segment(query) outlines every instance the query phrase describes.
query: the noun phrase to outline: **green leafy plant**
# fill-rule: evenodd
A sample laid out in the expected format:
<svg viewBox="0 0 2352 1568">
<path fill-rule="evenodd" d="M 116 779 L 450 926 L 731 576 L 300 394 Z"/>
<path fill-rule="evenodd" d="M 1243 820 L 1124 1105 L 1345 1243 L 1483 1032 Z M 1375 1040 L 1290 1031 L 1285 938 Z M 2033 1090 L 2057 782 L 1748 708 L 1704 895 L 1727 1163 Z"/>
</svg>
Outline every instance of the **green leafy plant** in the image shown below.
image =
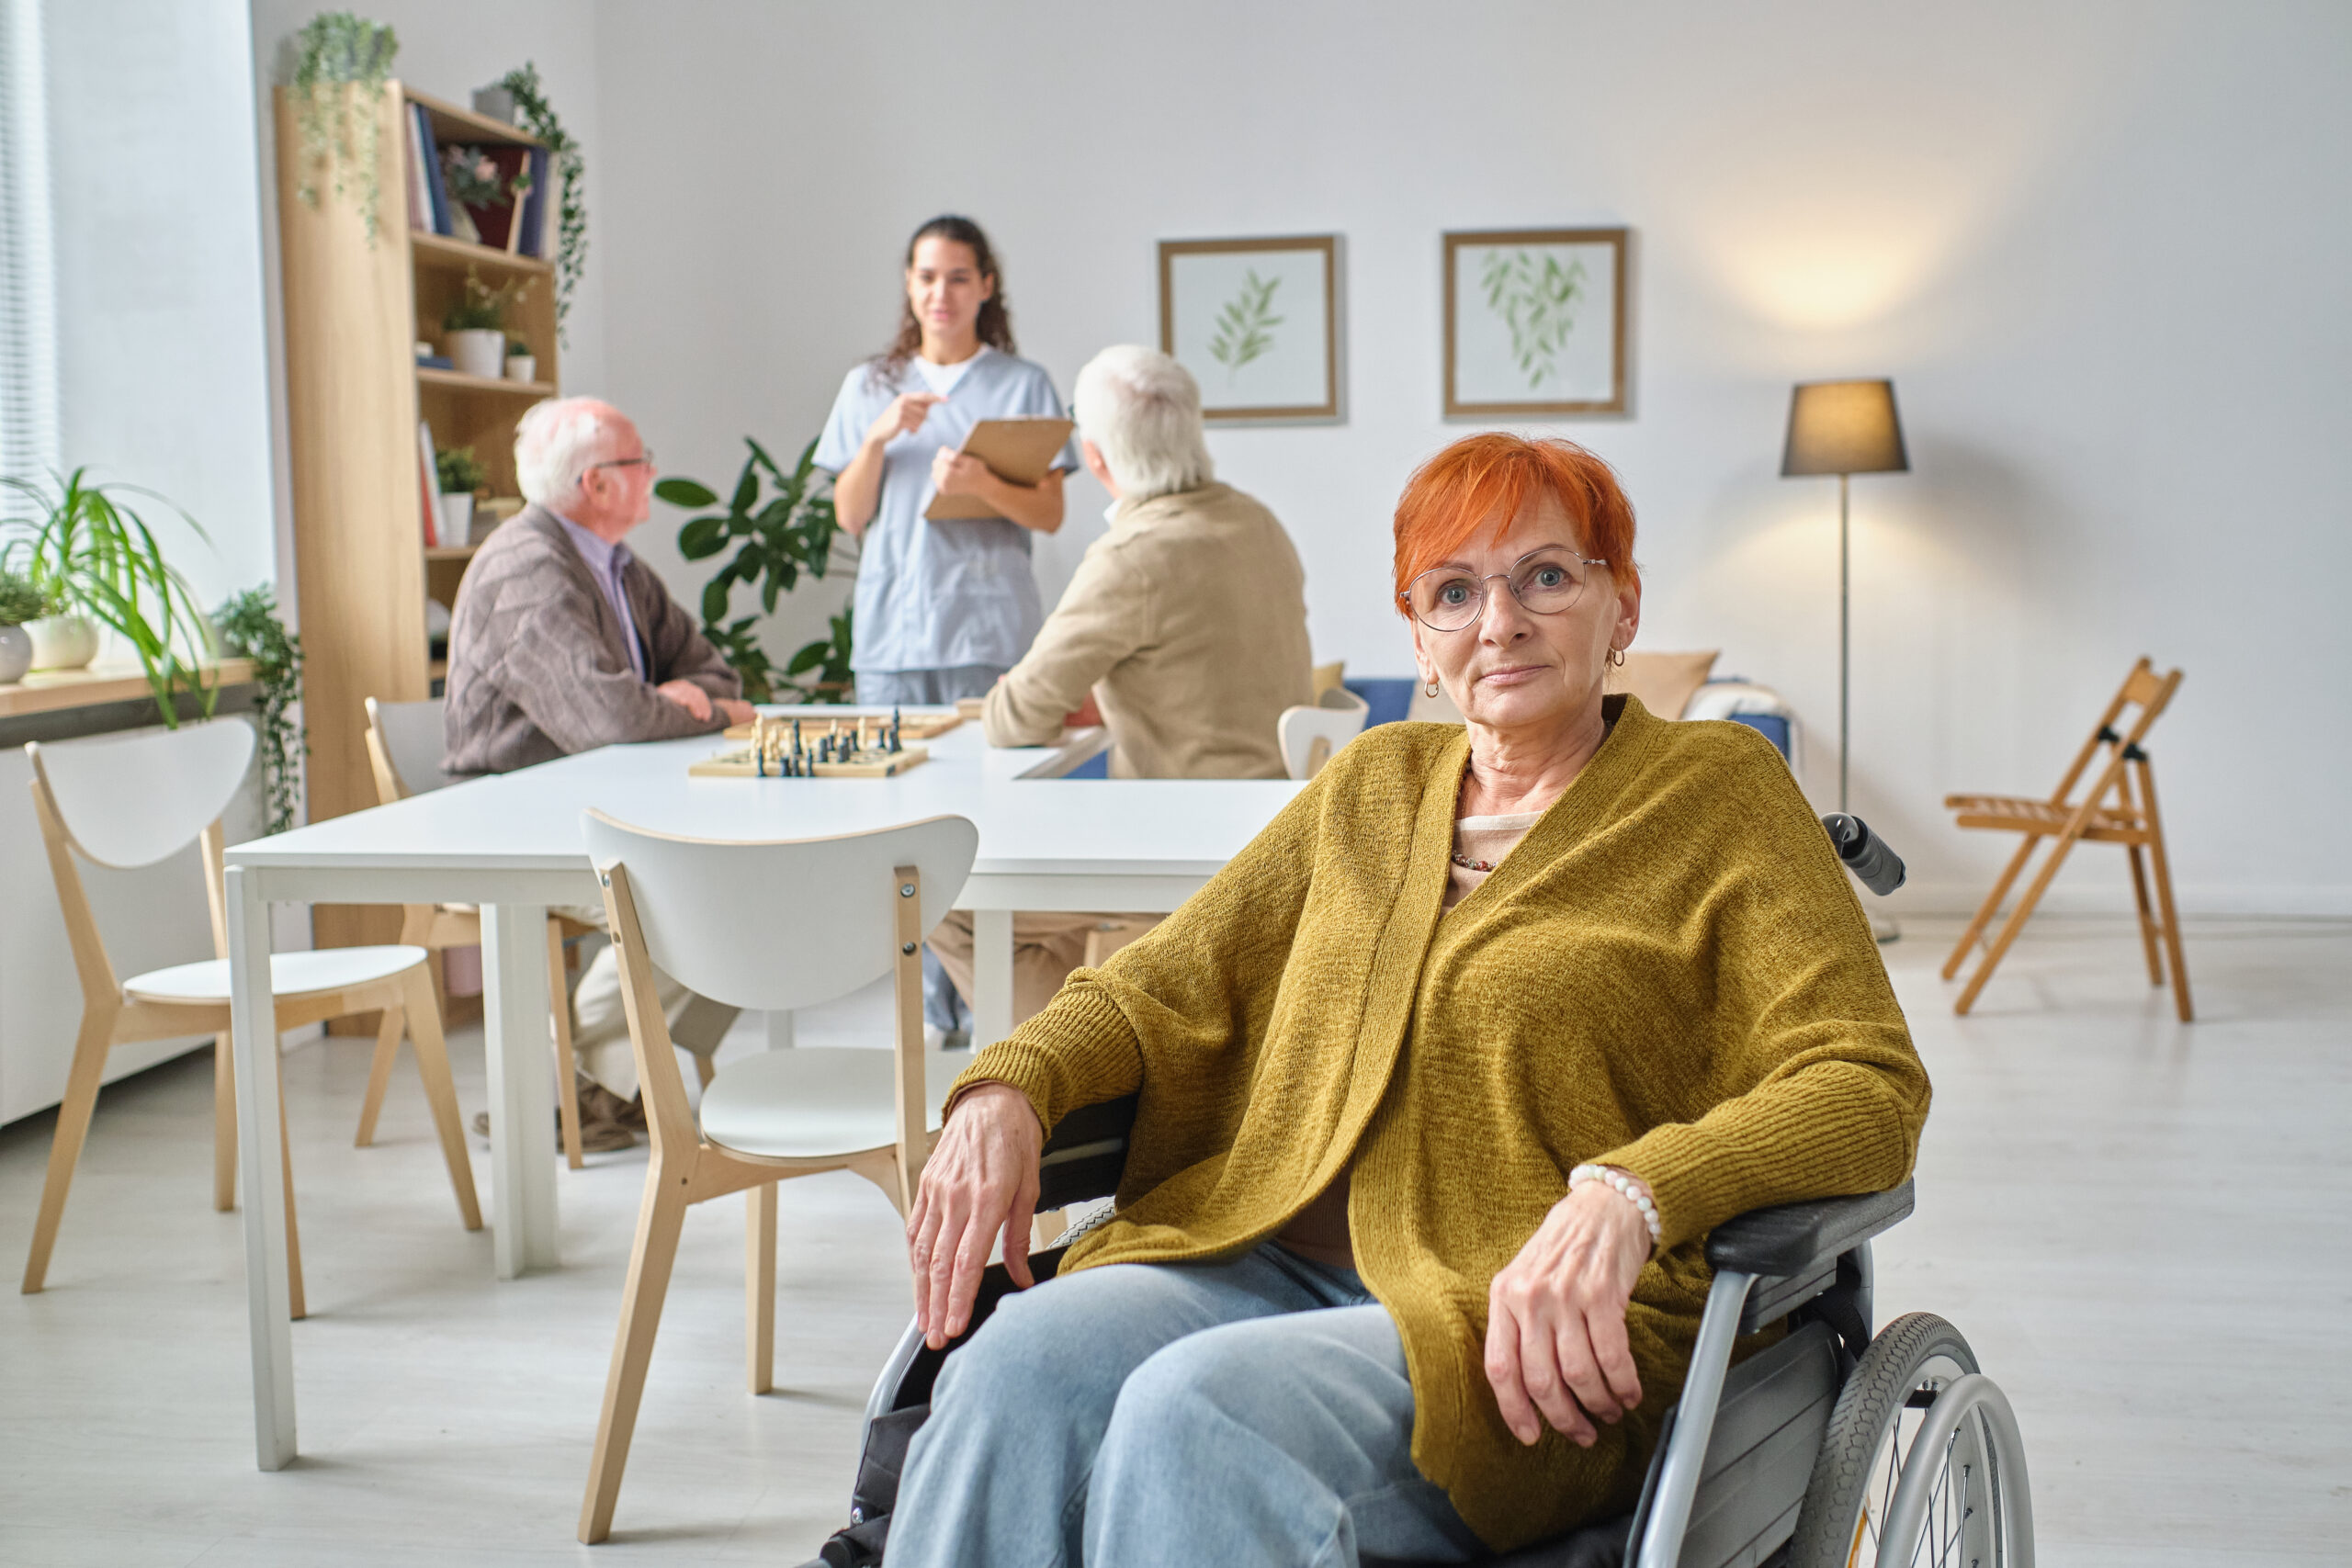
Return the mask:
<svg viewBox="0 0 2352 1568">
<path fill-rule="evenodd" d="M 47 598 L 28 576 L 7 570 L 0 570 L 0 626 L 17 626 L 44 616 L 50 612 Z"/>
<path fill-rule="evenodd" d="M 483 147 L 455 143 L 443 150 L 442 158 L 445 186 L 450 197 L 467 207 L 502 207 L 526 195 L 532 186 L 526 162 L 511 181 L 502 181 L 498 164 Z"/>
<path fill-rule="evenodd" d="M 446 331 L 472 330 L 503 331 L 507 311 L 526 300 L 534 279 L 517 276 L 494 288 L 483 282 L 475 269 L 469 265 L 461 291 L 446 310 L 442 323 Z"/>
<path fill-rule="evenodd" d="M 259 745 L 269 818 L 266 831 L 274 834 L 292 828 L 300 798 L 303 761 L 309 751 L 305 731 L 292 716 L 300 697 L 303 652 L 299 637 L 287 629 L 277 615 L 272 590 L 265 585 L 231 595 L 212 615 L 225 653 L 253 661 L 258 694 Z"/>
<path fill-rule="evenodd" d="M 520 124 L 546 144 L 557 186 L 558 239 L 554 261 L 559 277 L 558 319 L 560 335 L 585 266 L 587 215 L 584 204 L 584 162 L 578 143 L 571 138 L 547 100 L 535 62 L 510 71 L 498 84 L 513 96 Z"/>
<path fill-rule="evenodd" d="M 1574 307 L 1584 296 L 1588 275 L 1581 258 L 1563 266 L 1555 254 L 1545 254 L 1539 264 L 1524 248 L 1509 253 L 1497 249 L 1487 252 L 1481 269 L 1482 287 L 1490 308 L 1502 317 L 1511 334 L 1513 354 L 1532 390 L 1558 374 L 1557 356 L 1576 327 Z"/>
<path fill-rule="evenodd" d="M 435 452 L 438 488 L 442 494 L 463 494 L 476 492 L 487 483 L 488 470 L 477 457 L 472 447 L 469 446 Z"/>
<path fill-rule="evenodd" d="M 830 637 L 807 643 L 793 655 L 786 667 L 786 676 L 797 676 L 813 672 L 816 678 L 800 688 L 812 701 L 845 703 L 852 700 L 854 680 L 851 665 L 853 647 L 853 606 L 845 606 L 841 613 L 830 617 Z"/>
<path fill-rule="evenodd" d="M 375 109 L 400 44 L 393 28 L 345 12 L 322 12 L 301 29 L 289 85 L 297 100 L 296 118 L 300 136 L 299 198 L 318 209 L 322 175 L 338 199 L 354 189 L 370 246 L 378 236 L 379 207 L 379 118 Z"/>
<path fill-rule="evenodd" d="M 1271 351 L 1274 342 L 1271 329 L 1283 323 L 1285 318 L 1272 313 L 1272 301 L 1282 278 L 1262 279 L 1253 267 L 1247 272 L 1240 290 L 1221 310 L 1209 348 L 1211 355 L 1228 368 L 1228 380 L 1235 378 L 1242 367 Z"/>
<path fill-rule="evenodd" d="M 51 614 L 81 614 L 111 629 L 132 647 L 166 726 L 176 728 L 175 692 L 195 693 L 205 716 L 210 716 L 215 693 L 202 672 L 209 626 L 183 578 L 166 563 L 150 527 L 124 497 L 136 495 L 172 504 L 155 492 L 130 486 L 89 482 L 85 468 L 45 482 L 0 477 L 0 485 L 30 503 L 39 518 L 10 521 L 0 551 L 0 569 L 23 572 Z M 202 527 L 175 506 L 187 525 L 209 544 Z"/>
<path fill-rule="evenodd" d="M 755 440 L 745 438 L 750 452 L 724 511 L 690 518 L 680 529 L 677 546 L 686 560 L 708 559 L 734 547 L 734 552 L 701 592 L 702 631 L 738 673 L 751 702 L 774 701 L 778 688 L 789 685 L 783 677 L 822 667 L 819 687 L 831 679 L 825 653 L 810 659 L 810 650 L 831 646 L 822 640 L 798 649 L 781 676 L 761 645 L 754 629 L 760 617 L 773 614 L 780 596 L 796 586 L 800 575 L 825 576 L 838 526 L 832 502 L 814 464 L 815 440 L 808 444 L 789 475 L 780 468 Z M 672 505 L 698 510 L 719 505 L 718 494 L 695 479 L 673 476 L 657 482 L 654 493 Z M 732 590 L 739 584 L 757 586 L 762 614 L 729 621 Z M 795 689 L 803 699 L 826 700 L 814 687 Z M 763 502 L 763 482 L 775 491 Z"/>
</svg>

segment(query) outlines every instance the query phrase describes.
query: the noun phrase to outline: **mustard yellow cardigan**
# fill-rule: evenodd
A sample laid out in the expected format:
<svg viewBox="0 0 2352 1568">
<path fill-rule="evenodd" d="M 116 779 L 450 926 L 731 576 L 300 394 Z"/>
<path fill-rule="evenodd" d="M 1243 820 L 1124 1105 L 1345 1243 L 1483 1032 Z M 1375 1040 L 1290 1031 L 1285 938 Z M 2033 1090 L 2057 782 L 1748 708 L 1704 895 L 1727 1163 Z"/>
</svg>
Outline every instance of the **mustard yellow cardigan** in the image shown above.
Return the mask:
<svg viewBox="0 0 2352 1568">
<path fill-rule="evenodd" d="M 1415 1393 L 1414 1461 L 1497 1551 L 1631 1507 L 1665 1410 L 1678 1396 L 1710 1281 L 1702 1245 L 1712 1226 L 1756 1206 L 1894 1186 L 1910 1171 L 1930 1091 L 1856 897 L 1818 822 L 1770 743 L 1742 725 L 1657 720 L 1631 698 L 1608 698 L 1615 723 L 1592 761 L 1485 883 L 1449 913 L 1441 911 L 1468 740 L 1460 727 L 1396 723 L 1366 731 L 1182 909 L 1096 970 L 1077 971 L 1047 1009 L 979 1055 L 961 1081 L 1006 1080 L 1023 1090 L 1048 1129 L 1071 1109 L 1139 1090 L 1141 1103 L 1115 1220 L 1072 1247 L 1065 1269 L 1228 1257 L 1274 1234 L 1353 1162 L 1348 1221 L 1359 1272 L 1398 1325 Z M 1508 1433 L 1482 1368 L 1488 1289 L 1587 1160 L 1627 1168 L 1654 1189 L 1665 1232 L 1627 1314 L 1645 1401 L 1588 1451 L 1550 1431 L 1530 1449 Z"/>
</svg>

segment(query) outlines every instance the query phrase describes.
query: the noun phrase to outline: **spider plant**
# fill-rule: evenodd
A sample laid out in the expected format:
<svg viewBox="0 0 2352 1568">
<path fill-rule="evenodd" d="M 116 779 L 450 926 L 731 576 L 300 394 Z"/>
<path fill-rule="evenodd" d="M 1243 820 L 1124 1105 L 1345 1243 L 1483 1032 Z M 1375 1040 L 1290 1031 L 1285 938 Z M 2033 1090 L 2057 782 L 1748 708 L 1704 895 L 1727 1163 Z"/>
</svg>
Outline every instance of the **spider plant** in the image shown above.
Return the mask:
<svg viewBox="0 0 2352 1568">
<path fill-rule="evenodd" d="M 52 615 L 82 615 L 112 630 L 130 645 L 138 659 L 166 727 L 176 727 L 175 692 L 194 692 L 205 716 L 210 716 L 215 692 L 204 677 L 203 660 L 210 642 L 207 623 L 183 578 L 166 563 L 152 530 L 126 497 L 141 496 L 172 506 L 164 497 L 138 487 L 89 481 L 85 468 L 44 482 L 0 476 L 0 485 L 31 505 L 37 515 L 0 524 L 0 569 L 16 568 L 32 582 Z M 180 517 L 198 537 L 209 542 L 201 526 L 181 511 Z"/>
</svg>

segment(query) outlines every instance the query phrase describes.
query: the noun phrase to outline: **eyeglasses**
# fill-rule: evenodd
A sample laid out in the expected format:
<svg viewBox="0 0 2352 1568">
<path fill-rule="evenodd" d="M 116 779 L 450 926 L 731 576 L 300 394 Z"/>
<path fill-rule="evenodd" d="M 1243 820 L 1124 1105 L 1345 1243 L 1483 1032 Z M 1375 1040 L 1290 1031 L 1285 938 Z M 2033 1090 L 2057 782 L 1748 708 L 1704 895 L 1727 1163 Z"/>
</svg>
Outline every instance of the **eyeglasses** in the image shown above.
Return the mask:
<svg viewBox="0 0 2352 1568">
<path fill-rule="evenodd" d="M 1465 630 L 1476 623 L 1487 606 L 1487 581 L 1501 579 L 1522 609 L 1538 615 L 1558 615 L 1571 608 L 1578 600 L 1591 573 L 1586 569 L 1609 565 L 1608 560 L 1579 557 L 1563 547 L 1547 547 L 1522 557 L 1508 572 L 1479 576 L 1456 566 L 1441 566 L 1419 575 L 1399 596 L 1418 620 L 1434 631 L 1448 632 Z"/>
<path fill-rule="evenodd" d="M 590 465 L 590 468 L 623 468 L 641 465 L 650 468 L 655 464 L 655 454 L 650 446 L 643 450 L 639 457 L 605 461 Z"/>
</svg>

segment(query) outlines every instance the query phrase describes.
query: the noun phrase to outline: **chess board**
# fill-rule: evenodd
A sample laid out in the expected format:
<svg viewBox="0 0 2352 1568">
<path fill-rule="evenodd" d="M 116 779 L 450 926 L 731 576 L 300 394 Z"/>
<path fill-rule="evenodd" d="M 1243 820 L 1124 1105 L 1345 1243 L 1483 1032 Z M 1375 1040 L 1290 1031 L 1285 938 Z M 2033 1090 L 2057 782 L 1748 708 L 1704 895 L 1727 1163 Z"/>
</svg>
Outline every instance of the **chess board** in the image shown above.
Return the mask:
<svg viewBox="0 0 2352 1568">
<path fill-rule="evenodd" d="M 885 722 L 895 725 L 901 741 L 923 741 L 951 731 L 964 722 L 964 716 L 953 710 L 933 709 L 908 711 L 894 709 L 890 719 Z M 854 726 L 859 716 L 854 715 L 839 720 L 802 717 L 805 733 L 812 735 L 824 733 L 828 725 L 837 723 L 845 728 Z M 733 726 L 724 731 L 724 739 L 732 741 L 749 741 L 752 737 L 756 723 Z"/>
<path fill-rule="evenodd" d="M 688 768 L 689 776 L 710 778 L 886 778 L 899 775 L 927 760 L 927 748 L 905 744 L 905 720 L 896 713 L 888 720 L 876 714 L 824 720 L 765 716 L 725 732 L 731 744 Z"/>
</svg>

